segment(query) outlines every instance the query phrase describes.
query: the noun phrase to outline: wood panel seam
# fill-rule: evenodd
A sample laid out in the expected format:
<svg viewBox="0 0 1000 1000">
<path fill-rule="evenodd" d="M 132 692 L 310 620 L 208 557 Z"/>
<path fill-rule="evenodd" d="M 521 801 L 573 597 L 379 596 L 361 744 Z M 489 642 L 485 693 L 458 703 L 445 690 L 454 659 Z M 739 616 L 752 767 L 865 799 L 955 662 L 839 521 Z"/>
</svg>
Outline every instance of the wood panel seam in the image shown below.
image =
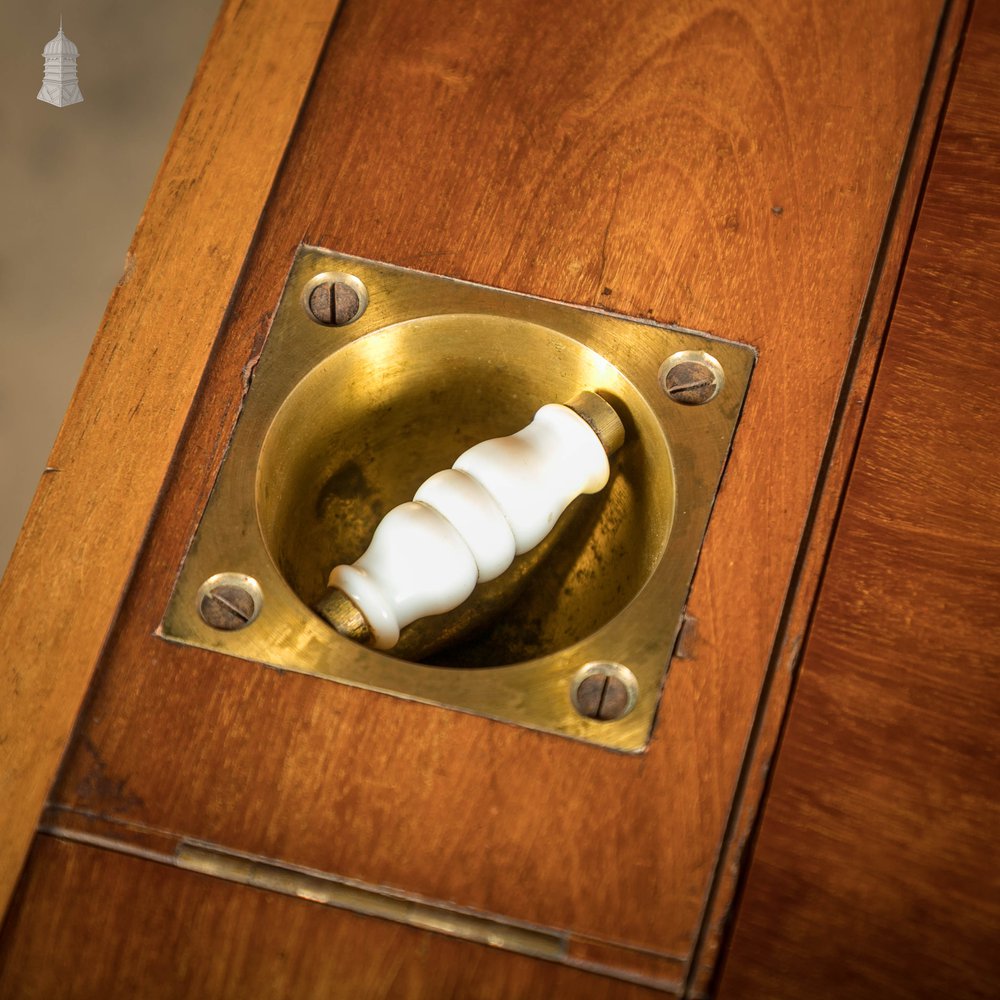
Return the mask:
<svg viewBox="0 0 1000 1000">
<path fill-rule="evenodd" d="M 639 974 L 618 966 L 576 957 L 573 945 L 586 944 L 588 940 L 629 953 L 645 954 L 654 959 L 681 960 L 677 957 L 579 935 L 569 931 L 539 927 L 494 914 L 481 913 L 441 901 L 427 899 L 282 862 L 256 857 L 161 831 L 154 832 L 177 842 L 173 853 L 142 846 L 128 840 L 59 824 L 52 818 L 39 825 L 39 835 L 133 857 L 148 862 L 179 868 L 216 880 L 232 882 L 261 891 L 291 896 L 299 900 L 392 922 L 537 959 L 546 960 L 607 977 L 679 995 L 681 981 Z M 53 812 L 84 814 L 62 808 Z M 137 832 L 143 831 L 141 825 L 131 824 Z"/>
<path fill-rule="evenodd" d="M 824 556 L 819 576 L 812 582 L 805 624 L 801 635 L 788 637 L 789 618 L 800 586 L 803 568 L 816 527 L 816 516 L 826 490 L 836 490 L 838 497 L 824 546 L 825 554 L 832 548 L 836 529 L 860 440 L 860 428 L 870 402 L 892 311 L 900 284 L 920 202 L 927 179 L 973 5 L 968 1 L 957 46 L 945 56 L 943 49 L 954 0 L 945 1 L 887 212 L 881 239 L 859 315 L 857 326 L 798 550 L 759 699 L 717 859 L 717 867 L 710 883 L 690 962 L 684 996 L 701 997 L 696 982 L 714 899 L 720 882 L 722 865 L 732 850 L 738 850 L 740 875 L 737 879 L 737 894 L 745 879 L 746 865 L 763 812 L 771 773 L 769 767 L 761 797 L 756 804 L 748 835 L 738 849 L 732 843 L 752 768 L 758 764 L 760 729 L 771 686 L 781 662 L 785 661 L 791 677 L 789 694 L 785 701 L 778 736 L 769 754 L 772 760 L 779 751 L 782 732 L 791 706 L 800 658 L 819 597 L 826 565 Z M 843 446 L 844 423 L 851 393 L 856 387 L 856 369 L 865 341 L 871 337 L 872 314 L 883 278 L 891 243 L 901 224 L 897 215 L 908 180 L 921 165 L 915 162 L 915 154 L 935 79 L 945 58 L 950 60 L 944 98 L 935 126 L 930 155 L 923 164 L 920 191 L 909 219 L 904 223 L 908 233 L 893 285 L 892 300 L 885 321 L 880 324 L 876 361 L 867 381 L 858 432 L 849 443 L 849 456 L 839 484 L 831 484 L 828 479 L 837 449 Z M 723 922 L 718 952 L 724 955 L 732 928 L 730 919 Z M 717 962 L 709 980 L 708 994 L 712 993 L 723 963 Z M 738 904 L 738 894 L 730 900 L 727 910 L 731 914 Z"/>
</svg>

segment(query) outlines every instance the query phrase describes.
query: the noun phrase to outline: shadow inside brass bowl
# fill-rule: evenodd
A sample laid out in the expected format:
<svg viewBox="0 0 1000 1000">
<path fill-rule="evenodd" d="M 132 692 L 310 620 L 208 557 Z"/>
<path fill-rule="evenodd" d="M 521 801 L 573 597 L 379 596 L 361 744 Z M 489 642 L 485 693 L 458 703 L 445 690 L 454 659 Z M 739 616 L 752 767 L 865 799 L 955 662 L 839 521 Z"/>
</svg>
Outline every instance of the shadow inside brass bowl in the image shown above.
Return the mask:
<svg viewBox="0 0 1000 1000">
<path fill-rule="evenodd" d="M 256 497 L 259 526 L 271 557 L 297 596 L 311 607 L 325 594 L 327 577 L 335 564 L 353 562 L 364 552 L 380 519 L 393 507 L 410 499 L 421 483 L 477 442 L 513 433 L 526 425 L 543 403 L 567 401 L 581 389 L 597 390 L 615 407 L 626 426 L 626 444 L 613 457 L 611 482 L 598 494 L 577 499 L 544 543 L 521 557 L 497 581 L 480 587 L 462 609 L 409 626 L 392 656 L 454 667 L 500 666 L 549 655 L 582 640 L 610 621 L 638 593 L 663 554 L 673 518 L 674 486 L 669 450 L 654 415 L 636 388 L 600 355 L 573 339 L 534 324 L 477 314 L 428 317 L 383 328 L 347 345 L 313 368 L 294 388 L 276 414 L 264 441 L 257 468 Z"/>
</svg>

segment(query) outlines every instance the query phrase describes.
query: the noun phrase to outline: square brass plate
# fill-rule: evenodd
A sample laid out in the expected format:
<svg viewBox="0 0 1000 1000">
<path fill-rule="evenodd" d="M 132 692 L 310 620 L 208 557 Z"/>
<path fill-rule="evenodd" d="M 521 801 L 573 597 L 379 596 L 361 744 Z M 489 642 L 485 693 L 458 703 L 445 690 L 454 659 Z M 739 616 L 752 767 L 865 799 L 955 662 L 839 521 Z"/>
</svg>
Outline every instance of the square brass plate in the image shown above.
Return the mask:
<svg viewBox="0 0 1000 1000">
<path fill-rule="evenodd" d="M 296 257 L 210 500 L 181 569 L 159 635 L 194 646 L 628 751 L 639 751 L 647 744 L 701 543 L 755 360 L 753 349 L 691 331 L 638 321 L 302 246 Z M 498 582 L 500 597 L 479 605 L 476 629 L 417 663 L 373 651 L 340 636 L 310 608 L 324 593 L 331 567 L 359 558 L 380 518 L 477 441 L 516 432 L 547 402 L 565 402 L 582 389 L 597 391 L 615 406 L 626 425 L 626 443 L 612 459 L 612 479 L 600 494 L 575 500 L 538 552 L 525 554 Z M 603 721 L 581 715 L 573 703 L 574 679 L 592 664 L 614 664 L 634 687 L 631 709 L 621 718 Z M 253 607 L 240 612 L 250 622 L 234 630 L 212 627 L 200 614 L 204 595 L 218 579 L 246 583 Z M 717 372 L 715 397 L 696 405 L 685 405 L 685 389 L 668 396 L 663 380 L 673 365 L 694 359 Z M 318 321 L 308 305 L 314 288 L 338 283 L 345 297 L 344 325 Z"/>
</svg>

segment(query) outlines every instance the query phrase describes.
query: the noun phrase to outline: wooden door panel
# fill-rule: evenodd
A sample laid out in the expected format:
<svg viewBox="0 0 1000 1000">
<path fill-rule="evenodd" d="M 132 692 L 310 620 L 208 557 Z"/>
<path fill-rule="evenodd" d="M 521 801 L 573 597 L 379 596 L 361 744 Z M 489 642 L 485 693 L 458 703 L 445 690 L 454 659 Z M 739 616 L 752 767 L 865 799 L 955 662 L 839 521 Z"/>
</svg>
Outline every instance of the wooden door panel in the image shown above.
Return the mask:
<svg viewBox="0 0 1000 1000">
<path fill-rule="evenodd" d="M 1000 292 L 1000 106 L 995 85 L 1000 46 L 1000 11 L 995 3 L 976 6 L 938 145 L 788 721 L 721 986 L 722 998 L 780 997 L 994 997 L 1000 988 L 1000 878 L 995 858 L 1000 823 L 1000 557 L 1000 486 L 995 437 L 1000 415 L 996 385 L 1000 359 L 996 305 Z"/>
<path fill-rule="evenodd" d="M 53 794 L 46 823 L 73 837 L 93 831 L 134 844 L 149 836 L 189 840 L 567 934 L 603 955 L 595 964 L 630 974 L 639 953 L 680 972 L 660 987 L 681 991 L 711 969 L 746 816 L 752 814 L 774 731 L 755 725 L 788 691 L 774 665 L 795 657 L 800 639 L 790 608 L 809 606 L 820 565 L 804 553 L 823 542 L 844 468 L 831 437 L 849 442 L 886 311 L 961 10 L 934 0 L 896 4 L 703 3 L 347 3 L 336 22 L 192 414 L 189 429 Z M 154 634 L 215 475 L 295 249 L 302 242 L 572 303 L 689 327 L 756 346 L 760 357 L 687 605 L 693 623 L 670 667 L 654 736 L 646 753 L 629 757 L 544 734 L 167 643 Z"/>
<path fill-rule="evenodd" d="M 10 914 L 11 930 L 0 943 L 0 995 L 25 1000 L 119 1000 L 172 1000 L 189 997 L 319 1000 L 438 1000 L 449 997 L 488 1000 L 519 996 L 586 997 L 595 1000 L 652 1000 L 661 993 L 563 965 L 531 958 L 221 880 L 113 852 L 42 836 L 38 839 Z M 74 906 L 52 905 L 73 898 Z"/>
<path fill-rule="evenodd" d="M 178 832 L 244 851 L 537 923 L 684 956 L 691 948 L 773 633 L 939 16 L 936 3 L 871 33 L 869 19 L 845 6 L 830 23 L 784 8 L 719 16 L 698 7 L 676 21 L 655 5 L 628 10 L 554 5 L 515 16 L 512 7 L 477 7 L 459 19 L 454 5 L 348 5 L 343 9 L 264 223 L 224 345 L 192 422 L 192 435 L 102 671 L 80 740 L 56 792 L 55 803 Z M 671 671 L 650 752 L 630 758 L 478 719 L 172 646 L 152 636 L 239 402 L 243 370 L 277 300 L 294 248 L 303 237 L 313 243 L 531 293 L 644 315 L 754 343 L 762 355 L 708 537 L 690 606 L 701 627 L 697 654 Z M 128 807 L 92 790 L 96 754 L 126 791 Z M 802 42 L 816 32 L 838 56 L 829 66 Z M 680 148 L 700 151 L 686 183 L 677 158 Z M 713 607 L 746 607 L 746 614 L 713 614 Z"/>
</svg>

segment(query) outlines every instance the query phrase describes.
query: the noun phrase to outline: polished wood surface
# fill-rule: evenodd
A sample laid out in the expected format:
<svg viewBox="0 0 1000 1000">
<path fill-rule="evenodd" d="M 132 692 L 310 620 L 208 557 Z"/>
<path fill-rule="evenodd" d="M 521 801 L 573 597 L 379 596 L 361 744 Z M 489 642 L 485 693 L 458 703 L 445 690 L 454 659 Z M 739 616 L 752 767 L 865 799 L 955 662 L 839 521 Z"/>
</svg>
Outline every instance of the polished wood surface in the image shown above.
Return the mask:
<svg viewBox="0 0 1000 1000">
<path fill-rule="evenodd" d="M 339 19 L 192 424 L 192 431 L 54 799 L 61 807 L 100 814 L 495 914 L 690 961 L 763 677 L 938 24 L 939 4 L 916 4 L 903 19 L 895 8 L 837 6 L 816 16 L 793 5 L 710 7 L 571 5 L 365 5 L 348 2 Z M 244 367 L 258 349 L 297 242 L 301 240 L 522 291 L 681 324 L 753 343 L 762 353 L 690 599 L 697 635 L 670 675 L 649 753 L 632 758 L 500 724 L 170 645 L 152 636 L 239 407 Z"/>
<path fill-rule="evenodd" d="M 336 6 L 336 0 L 233 0 L 224 5 L 127 256 L 125 271 L 112 297 L 0 587 L 0 797 L 5 804 L 0 851 L 0 912 L 12 891 L 89 682 L 129 580 L 233 288 L 240 274 Z"/>
<path fill-rule="evenodd" d="M 750 735 L 712 890 L 709 895 L 690 986 L 692 996 L 702 996 L 715 976 L 723 929 L 730 924 L 731 908 L 748 842 L 757 820 L 759 804 L 770 775 L 775 750 L 816 597 L 816 582 L 821 577 L 848 472 L 851 466 L 874 371 L 898 285 L 898 277 L 911 232 L 909 223 L 916 210 L 952 71 L 960 49 L 969 8 L 960 2 L 946 7 L 920 106 L 916 110 L 910 147 L 902 160 L 896 199 L 887 218 L 883 251 L 874 264 L 869 292 L 828 443 L 826 455 L 814 492 L 814 505 L 801 540 L 799 553 Z"/>
<path fill-rule="evenodd" d="M 839 998 L 996 997 L 1000 991 L 1000 870 L 997 865 L 1000 801 L 1000 474 L 996 443 L 1000 414 L 997 380 L 1000 369 L 1000 101 L 996 87 L 1000 53 L 1000 6 L 980 3 L 975 10 L 934 162 L 782 744 L 720 994 L 725 998 Z"/>
<path fill-rule="evenodd" d="M 502 1000 L 517 997 L 586 998 L 590 1000 L 653 1000 L 663 994 L 640 986 L 369 917 L 354 914 L 91 847 L 40 837 L 30 859 L 22 890 L 12 906 L 13 930 L 0 941 L 0 996 L 20 1000 L 171 1000 L 201 997 L 265 1000 Z M 69 897 L 76 902 L 54 913 L 38 900 Z"/>
<path fill-rule="evenodd" d="M 833 430 L 847 440 L 858 416 L 851 394 L 865 392 L 870 347 L 879 338 L 914 198 L 913 172 L 934 125 L 940 66 L 951 50 L 937 46 L 942 3 L 802 5 L 792 3 L 488 4 L 365 4 L 347 0 L 330 41 L 190 422 L 190 429 L 51 802 L 67 827 L 100 822 L 104 835 L 131 843 L 153 834 L 195 839 L 514 920 L 561 929 L 602 956 L 594 964 L 653 981 L 649 967 L 679 970 L 655 981 L 675 993 L 715 960 L 712 949 L 728 899 L 730 817 L 754 721 L 773 657 L 794 656 L 802 633 L 781 630 L 789 598 L 809 604 L 820 562 L 800 563 L 809 541 L 821 542 L 841 474 L 826 445 Z M 261 346 L 296 244 L 302 239 L 339 250 L 571 302 L 700 329 L 758 346 L 760 359 L 687 606 L 693 622 L 669 675 L 649 752 L 632 758 L 484 720 L 165 643 L 153 635 L 239 411 L 248 368 Z M 20 914 L 67 904 L 70 882 L 29 883 Z M 770 756 L 766 740 L 753 745 L 760 761 Z"/>
</svg>

